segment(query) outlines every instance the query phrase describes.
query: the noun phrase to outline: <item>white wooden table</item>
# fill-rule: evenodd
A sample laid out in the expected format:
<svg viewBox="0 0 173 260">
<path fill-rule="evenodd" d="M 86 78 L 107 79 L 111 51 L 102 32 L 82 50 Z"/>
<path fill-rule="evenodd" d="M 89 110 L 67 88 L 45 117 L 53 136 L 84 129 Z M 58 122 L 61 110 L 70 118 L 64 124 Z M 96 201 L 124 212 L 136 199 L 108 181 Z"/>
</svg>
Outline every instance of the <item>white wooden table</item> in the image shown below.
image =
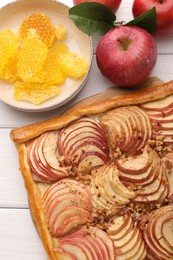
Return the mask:
<svg viewBox="0 0 173 260">
<path fill-rule="evenodd" d="M 95 57 L 96 39 L 93 39 L 94 48 L 92 68 L 85 86 L 75 99 L 65 105 L 60 109 L 56 109 L 52 111 L 44 113 L 26 113 L 15 110 L 0 102 L 0 260 L 21 259 L 30 260 L 43 260 L 47 258 L 40 240 L 33 225 L 28 207 L 27 197 L 22 178 L 19 170 L 18 157 L 14 146 L 9 137 L 9 133 L 12 128 L 39 121 L 49 118 L 57 116 L 73 104 L 86 97 L 103 91 L 112 85 L 112 83 L 104 78 L 97 67 Z M 158 59 L 155 68 L 152 73 L 153 76 L 157 76 L 166 81 L 173 79 L 173 37 L 169 37 L 165 38 L 158 38 L 156 39 L 158 46 Z M 132 17 L 131 9 L 133 0 L 122 0 L 121 6 L 117 14 L 117 20 L 129 21 Z M 73 5 L 72 0 L 62 0 L 60 1 L 71 7 Z M 0 7 L 12 1 L 8 0 L 0 0 Z"/>
</svg>

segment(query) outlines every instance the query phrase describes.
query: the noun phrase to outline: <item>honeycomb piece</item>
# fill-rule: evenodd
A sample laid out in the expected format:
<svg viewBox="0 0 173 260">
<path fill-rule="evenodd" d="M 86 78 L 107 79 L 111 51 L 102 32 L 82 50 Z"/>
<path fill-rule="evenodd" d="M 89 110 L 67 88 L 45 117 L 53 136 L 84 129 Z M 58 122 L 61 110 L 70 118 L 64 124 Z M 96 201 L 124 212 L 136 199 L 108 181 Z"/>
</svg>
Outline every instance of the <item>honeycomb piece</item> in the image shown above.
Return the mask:
<svg viewBox="0 0 173 260">
<path fill-rule="evenodd" d="M 88 64 L 86 60 L 83 55 L 78 55 L 72 52 L 68 52 L 61 55 L 60 64 L 62 71 L 69 77 L 76 79 L 83 77 L 86 73 L 88 69 Z"/>
<path fill-rule="evenodd" d="M 48 48 L 40 39 L 37 34 L 35 30 L 31 29 L 30 31 L 29 29 L 28 35 L 24 40 L 20 50 L 19 49 L 18 56 L 18 61 L 17 65 L 18 73 L 19 77 L 25 82 L 34 82 L 35 84 L 36 80 L 34 80 L 40 76 L 41 80 L 37 80 L 39 82 L 43 80 L 43 76 L 41 72 L 43 68 L 43 66 L 47 57 L 48 52 Z"/>
<path fill-rule="evenodd" d="M 3 73 L 3 70 L 6 65 L 11 57 L 12 57 L 18 48 L 18 39 L 14 33 L 10 30 L 7 30 L 7 29 L 0 32 L 0 75 L 4 74 Z"/>
<path fill-rule="evenodd" d="M 5 66 L 2 73 L 1 78 L 5 80 L 10 83 L 12 83 L 20 79 L 17 72 L 17 51 L 16 52 L 13 56 L 9 59 L 7 64 Z"/>
<path fill-rule="evenodd" d="M 55 29 L 50 20 L 45 14 L 35 13 L 26 18 L 22 23 L 19 30 L 20 33 L 22 38 L 26 38 L 27 36 L 28 30 L 32 28 L 36 30 L 36 31 L 40 37 L 40 39 L 44 42 L 47 47 L 51 47 L 53 45 L 55 38 Z"/>
<path fill-rule="evenodd" d="M 52 50 L 54 51 L 54 55 L 56 55 L 56 57 L 60 59 L 61 58 L 61 54 L 62 55 L 69 53 L 69 49 L 68 48 L 64 43 L 60 42 L 58 43 L 54 46 Z"/>
<path fill-rule="evenodd" d="M 57 86 L 49 86 L 45 84 L 41 84 L 37 83 L 36 84 L 32 83 L 25 83 L 16 81 L 14 85 L 14 97 L 18 100 L 23 100 L 31 102 L 35 104 L 36 105 L 38 105 L 42 103 L 48 99 L 57 95 L 60 93 L 61 88 Z"/>
<path fill-rule="evenodd" d="M 44 65 L 44 70 L 47 72 L 47 76 L 44 82 L 45 83 L 49 85 L 57 85 L 61 84 L 65 81 L 66 77 L 66 76 L 63 72 L 59 64 L 60 54 L 59 49 L 55 47 L 51 50 L 50 51 L 48 55 L 47 59 Z"/>
<path fill-rule="evenodd" d="M 67 35 L 66 28 L 61 24 L 59 24 L 57 30 L 55 31 L 56 37 L 59 41 L 62 41 L 66 39 L 66 33 Z"/>
</svg>

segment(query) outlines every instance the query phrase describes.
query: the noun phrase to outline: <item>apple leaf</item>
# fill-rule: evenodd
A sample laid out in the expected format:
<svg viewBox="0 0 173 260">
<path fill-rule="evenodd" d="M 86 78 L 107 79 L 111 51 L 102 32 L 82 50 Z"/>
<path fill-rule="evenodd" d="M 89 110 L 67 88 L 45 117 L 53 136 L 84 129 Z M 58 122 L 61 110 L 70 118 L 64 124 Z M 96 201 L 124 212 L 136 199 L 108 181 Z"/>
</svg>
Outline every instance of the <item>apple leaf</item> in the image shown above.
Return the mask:
<svg viewBox="0 0 173 260">
<path fill-rule="evenodd" d="M 114 28 L 114 22 L 116 18 L 115 14 L 107 7 L 106 6 L 96 2 L 85 2 L 87 3 L 82 3 L 73 7 L 69 9 L 69 15 L 70 17 L 78 28 L 85 33 L 86 33 L 91 36 L 101 36 L 103 35 L 111 29 Z"/>
<path fill-rule="evenodd" d="M 127 23 L 125 25 L 131 26 L 133 25 L 138 26 L 144 29 L 150 33 L 153 33 L 155 31 L 156 27 L 156 9 L 154 6 L 153 8 L 143 14 L 139 16 Z"/>
</svg>

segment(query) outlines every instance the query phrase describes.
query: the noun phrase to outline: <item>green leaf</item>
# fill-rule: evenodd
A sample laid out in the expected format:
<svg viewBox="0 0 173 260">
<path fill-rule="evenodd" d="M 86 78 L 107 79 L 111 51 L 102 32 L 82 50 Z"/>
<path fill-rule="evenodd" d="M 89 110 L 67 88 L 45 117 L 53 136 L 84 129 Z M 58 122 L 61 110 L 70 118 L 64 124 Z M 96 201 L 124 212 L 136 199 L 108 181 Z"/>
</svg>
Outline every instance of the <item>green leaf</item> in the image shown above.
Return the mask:
<svg viewBox="0 0 173 260">
<path fill-rule="evenodd" d="M 156 9 L 154 6 L 153 8 L 141 15 L 137 17 L 131 21 L 124 25 L 132 26 L 133 25 L 138 26 L 146 30 L 150 33 L 153 33 L 155 31 L 156 27 Z"/>
<path fill-rule="evenodd" d="M 101 36 L 103 35 L 111 29 L 114 28 L 114 22 L 116 18 L 115 14 L 107 7 L 106 6 L 99 3 L 93 2 L 85 2 L 87 3 L 82 3 L 73 7 L 69 9 L 69 15 L 70 17 L 78 28 L 85 33 L 91 36 Z"/>
</svg>

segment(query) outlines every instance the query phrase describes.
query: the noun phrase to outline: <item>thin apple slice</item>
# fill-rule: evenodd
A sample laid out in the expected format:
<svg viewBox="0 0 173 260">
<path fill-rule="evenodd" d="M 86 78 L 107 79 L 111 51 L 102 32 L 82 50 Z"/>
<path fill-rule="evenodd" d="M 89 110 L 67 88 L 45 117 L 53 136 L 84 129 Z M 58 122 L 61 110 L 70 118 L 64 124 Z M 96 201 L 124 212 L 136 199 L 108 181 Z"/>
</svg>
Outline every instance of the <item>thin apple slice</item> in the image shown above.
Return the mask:
<svg viewBox="0 0 173 260">
<path fill-rule="evenodd" d="M 171 196 L 173 193 L 173 152 L 168 153 L 163 159 L 164 163 L 164 164 L 166 168 L 166 173 L 169 187 L 168 196 Z"/>
<path fill-rule="evenodd" d="M 131 219 L 127 213 L 126 215 L 115 217 L 114 218 L 112 221 L 111 226 L 108 227 L 107 232 L 109 235 L 113 235 L 119 233 L 127 224 L 130 219 L 131 221 Z"/>
<path fill-rule="evenodd" d="M 167 252 L 165 253 L 169 253 L 169 255 L 173 257 L 173 249 L 170 245 L 173 240 L 172 237 L 169 245 L 169 237 L 171 237 L 172 231 L 172 227 L 170 225 L 172 224 L 173 214 L 173 210 L 172 212 L 173 207 L 164 207 L 166 208 L 162 208 L 162 210 L 157 212 L 154 217 L 155 221 L 153 221 L 151 227 L 151 231 L 153 232 L 153 236 L 156 241 L 156 242 L 162 249 L 163 250 Z M 166 240 L 164 234 L 163 230 L 163 226 L 166 222 L 168 228 L 167 230 L 168 232 Z M 167 239 L 168 237 L 168 241 Z"/>
<path fill-rule="evenodd" d="M 173 142 L 171 141 L 173 141 L 172 136 L 173 138 L 173 108 L 172 95 L 169 96 L 163 99 L 147 103 L 143 105 L 142 106 L 142 107 L 147 113 L 150 118 L 150 119 L 152 126 L 152 133 L 153 131 L 152 137 L 153 139 L 158 140 L 158 138 L 162 138 L 163 143 L 167 145 L 167 144 L 172 146 Z"/>
<path fill-rule="evenodd" d="M 49 174 L 51 175 L 49 172 L 49 169 L 44 168 L 44 164 L 43 166 L 42 163 L 37 163 L 40 161 L 38 161 L 36 156 L 37 150 L 38 139 L 34 139 L 27 148 L 28 152 L 28 162 L 32 172 L 36 175 L 41 179 L 46 182 L 50 182 L 53 178 L 54 181 L 54 177 L 52 176 L 50 178 Z"/>
<path fill-rule="evenodd" d="M 148 117 L 147 114 L 138 107 L 136 106 L 128 106 L 130 107 L 126 107 L 122 108 L 122 114 L 123 112 L 126 116 L 127 118 L 128 114 L 131 114 L 131 123 L 133 120 L 133 124 L 131 124 L 132 128 L 132 130 L 136 132 L 135 141 L 134 145 L 132 142 L 131 146 L 126 148 L 127 149 L 129 154 L 131 155 L 140 153 L 142 148 L 145 146 L 148 140 L 151 136 L 151 125 Z"/>
<path fill-rule="evenodd" d="M 55 216 L 53 223 L 49 223 L 49 227 L 53 236 L 57 237 L 61 237 L 68 233 L 75 228 L 81 225 L 83 225 L 87 223 L 92 221 L 91 217 L 88 211 L 81 208 L 78 207 L 80 206 L 74 207 L 76 206 L 71 206 L 63 209 L 60 213 Z"/>
<path fill-rule="evenodd" d="M 128 199 L 132 199 L 136 197 L 136 192 L 133 191 L 128 189 L 120 180 L 119 177 L 119 172 L 117 168 L 113 165 L 114 166 L 109 166 L 106 171 L 104 176 L 105 182 L 106 184 L 111 186 L 114 191 L 119 195 L 124 197 Z"/>
<path fill-rule="evenodd" d="M 60 149 L 60 153 L 64 156 L 66 164 L 71 165 L 74 171 L 76 172 L 78 171 L 82 173 L 88 173 L 94 168 L 108 163 L 110 159 L 109 158 L 109 151 L 105 133 L 103 129 L 100 124 L 91 118 L 84 117 L 76 121 L 71 123 L 61 130 L 59 134 L 58 142 Z"/>
<path fill-rule="evenodd" d="M 74 196 L 81 200 L 84 205 L 86 204 L 89 211 L 91 211 L 91 200 L 90 195 L 87 188 L 83 185 L 73 179 L 67 178 L 64 179 L 59 181 L 52 185 L 51 188 L 47 189 L 43 196 L 43 198 L 45 209 L 47 212 L 49 209 L 50 205 L 52 205 L 52 203 L 56 203 L 56 201 L 60 201 L 62 197 L 66 198 L 68 193 L 71 199 L 73 199 Z"/>
<path fill-rule="evenodd" d="M 164 223 L 162 225 L 162 235 L 165 241 L 169 246 L 172 250 L 173 248 L 173 238 L 172 234 L 173 220 L 173 216 L 171 216 L 171 218 L 166 219 Z"/>
<path fill-rule="evenodd" d="M 132 228 L 133 224 L 133 220 L 132 220 L 131 216 L 127 215 L 125 219 L 124 218 L 124 223 L 122 223 L 121 228 L 116 229 L 116 224 L 118 220 L 119 222 L 119 217 L 115 217 L 115 218 L 112 223 L 113 224 L 109 226 L 107 230 L 108 235 L 110 235 L 111 239 L 114 241 L 118 241 L 122 239 L 129 233 Z M 124 225 L 125 222 L 125 227 Z"/>
<path fill-rule="evenodd" d="M 65 177 L 68 176 L 68 171 L 69 169 L 64 166 L 66 165 L 61 165 L 60 167 L 60 162 L 58 161 L 58 157 L 56 156 L 57 142 L 56 140 L 56 142 L 54 154 L 50 154 L 49 149 L 49 147 L 46 147 L 44 144 L 46 139 L 50 140 L 49 135 L 53 136 L 55 135 L 51 133 L 53 132 L 48 132 L 41 135 L 38 140 L 35 151 L 35 161 L 39 166 L 42 170 L 48 172 L 52 180 L 57 180 Z M 47 149 L 48 151 L 48 156 L 47 161 L 44 155 L 43 150 L 47 151 L 45 150 Z M 53 167 L 47 162 L 51 160 L 55 162 L 53 163 L 58 166 Z M 49 141 L 45 143 L 49 146 L 52 146 L 51 142 Z M 52 159 L 49 159 L 49 156 L 52 157 Z M 57 174 L 58 176 L 60 178 L 57 178 Z M 54 160 L 53 158 L 54 157 Z"/>
<path fill-rule="evenodd" d="M 131 216 L 130 215 L 126 215 L 123 217 L 119 217 L 115 218 L 111 225 L 108 227 L 107 232 L 112 240 L 113 240 L 116 254 L 116 259 L 143 259 L 146 255 L 146 251 L 143 239 L 142 238 L 141 233 L 138 227 L 137 226 L 137 222 L 133 221 Z M 116 230 L 116 223 L 118 224 L 118 228 Z"/>
<path fill-rule="evenodd" d="M 131 140 L 129 140 L 129 144 L 125 147 L 125 153 L 131 155 L 136 154 L 138 153 L 137 148 L 140 144 L 141 140 L 143 139 L 143 135 L 142 134 L 146 131 L 142 130 L 142 126 L 139 121 L 138 118 L 138 112 L 136 112 L 138 108 L 136 107 L 135 112 L 133 106 L 131 106 L 127 108 L 129 109 L 125 108 L 127 107 L 122 108 L 122 112 L 126 117 L 130 123 L 132 131 L 132 133 Z"/>
<path fill-rule="evenodd" d="M 98 260 L 97 259 L 103 260 L 107 259 L 111 260 L 115 260 L 115 253 L 113 243 L 109 236 L 103 231 L 97 228 L 93 227 L 85 228 L 87 227 L 83 227 L 67 237 L 59 240 L 59 246 L 66 252 L 77 257 L 77 259 L 94 259 Z M 73 252 L 75 249 L 75 253 Z M 95 258 L 92 257 L 94 256 Z"/>
<path fill-rule="evenodd" d="M 81 224 L 85 224 L 92 221 L 92 215 L 91 211 L 92 211 L 90 195 L 86 187 L 81 184 L 73 179 L 66 178 L 59 181 L 49 187 L 42 196 L 43 204 L 47 220 L 50 231 L 53 236 L 62 236 L 66 234 Z"/>
<path fill-rule="evenodd" d="M 56 154 L 57 146 L 57 132 L 55 131 L 51 131 L 53 132 L 48 132 L 43 134 L 31 142 L 28 147 L 28 161 L 31 168 L 32 172 L 45 182 L 49 182 L 58 180 L 67 176 L 68 176 L 68 172 L 69 170 L 68 168 L 64 166 L 60 166 L 60 163 Z M 55 142 L 55 144 L 53 144 L 53 149 L 52 147 L 52 143 Z"/>
<path fill-rule="evenodd" d="M 172 259 L 173 257 L 173 250 L 172 245 L 173 241 L 172 234 L 172 230 L 173 210 L 173 205 L 170 205 L 162 207 L 154 212 L 149 218 L 149 220 L 144 230 L 144 238 L 148 248 L 149 254 L 157 259 Z M 164 228 L 164 224 L 165 226 L 165 231 Z"/>
<path fill-rule="evenodd" d="M 173 108 L 173 95 L 170 95 L 166 97 L 165 98 L 154 101 L 151 101 L 143 104 L 140 106 L 146 110 L 160 111 L 163 112 L 166 110 L 170 110 L 168 109 Z"/>
<path fill-rule="evenodd" d="M 147 115 L 143 110 L 136 106 L 132 106 L 126 107 L 117 108 L 109 112 L 101 117 L 101 123 L 105 129 L 108 135 L 109 140 L 113 154 L 118 147 L 123 153 L 130 155 L 137 154 L 141 152 L 142 148 L 146 145 L 147 141 L 151 138 L 151 125 L 149 119 Z"/>
<path fill-rule="evenodd" d="M 114 240 L 114 245 L 116 249 L 120 249 L 121 251 L 121 253 L 125 253 L 125 250 L 131 250 L 129 248 L 133 249 L 132 248 L 132 245 L 130 248 L 128 245 L 130 241 L 133 241 L 134 237 L 138 236 L 139 231 L 138 230 L 136 227 L 135 228 L 131 228 L 127 235 L 122 238 L 124 239 Z M 128 247 L 125 249 L 126 245 Z"/>
<path fill-rule="evenodd" d="M 137 175 L 144 172 L 150 167 L 153 160 L 153 156 L 155 156 L 154 151 L 152 150 L 148 147 L 146 147 L 143 152 L 142 154 L 135 156 L 129 156 L 126 158 L 121 158 L 116 160 L 115 163 L 116 164 L 118 169 L 124 173 L 130 174 L 135 175 L 133 174 L 137 174 Z"/>
<path fill-rule="evenodd" d="M 42 150 L 45 160 L 50 167 L 59 171 L 59 170 L 66 169 L 64 166 L 64 168 L 60 167 L 60 163 L 61 163 L 62 166 L 62 159 L 61 162 L 59 160 L 60 155 L 59 155 L 57 143 L 58 141 L 58 131 L 54 131 L 46 133 L 46 137 L 44 139 L 43 148 L 43 152 Z"/>
<path fill-rule="evenodd" d="M 105 204 L 105 208 L 112 208 L 123 205 L 128 204 L 130 198 L 134 198 L 137 194 L 135 192 L 127 188 L 119 179 L 117 167 L 114 164 L 103 166 L 96 170 L 97 171 L 92 171 L 92 180 L 90 186 L 92 201 L 94 201 L 93 206 L 97 206 L 97 208 L 99 208 L 99 204 L 101 204 L 101 210 Z M 100 203 L 96 202 L 97 200 L 101 202 Z"/>
</svg>

